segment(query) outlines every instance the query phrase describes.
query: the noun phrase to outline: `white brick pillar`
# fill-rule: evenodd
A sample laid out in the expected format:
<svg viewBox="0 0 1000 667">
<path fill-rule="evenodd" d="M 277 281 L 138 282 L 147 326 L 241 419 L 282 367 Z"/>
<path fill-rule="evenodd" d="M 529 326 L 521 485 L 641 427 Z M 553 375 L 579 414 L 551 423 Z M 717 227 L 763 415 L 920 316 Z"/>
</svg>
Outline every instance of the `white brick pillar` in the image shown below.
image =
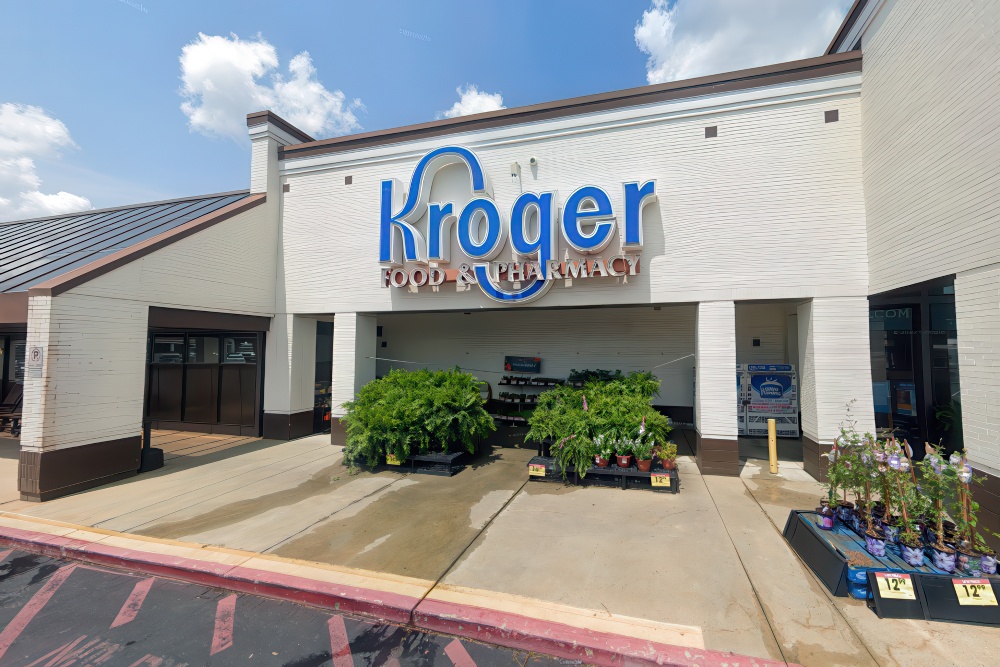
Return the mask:
<svg viewBox="0 0 1000 667">
<path fill-rule="evenodd" d="M 964 444 L 970 460 L 977 468 L 994 476 L 1000 476 L 1000 263 L 956 274 L 955 283 L 958 359 L 960 378 L 963 434 Z M 993 506 L 1000 510 L 999 503 L 988 503 Z M 997 525 L 993 530 L 1000 530 L 1000 520 Z"/>
<path fill-rule="evenodd" d="M 338 419 L 346 413 L 343 404 L 354 399 L 358 391 L 366 384 L 375 379 L 376 367 L 376 316 L 353 313 L 337 313 L 334 318 L 333 335 L 331 401 L 331 439 L 334 444 L 343 444 L 343 431 Z"/>
<path fill-rule="evenodd" d="M 846 421 L 850 403 L 850 417 L 859 433 L 875 432 L 871 377 L 868 302 L 866 296 L 815 299 L 798 307 L 799 346 L 800 366 L 799 370 L 800 404 L 802 418 L 804 470 L 823 481 L 828 462 L 822 455 L 827 452 Z"/>
<path fill-rule="evenodd" d="M 316 345 L 316 320 L 290 314 L 279 313 L 274 317 L 266 341 L 266 369 L 264 383 L 264 410 L 262 430 L 264 438 L 287 440 L 305 436 L 313 433 L 313 421 Z"/>
<path fill-rule="evenodd" d="M 696 327 L 695 418 L 697 430 L 697 461 L 702 474 L 739 475 L 739 470 L 736 373 L 736 332 L 735 305 L 733 301 L 699 302 Z"/>
</svg>

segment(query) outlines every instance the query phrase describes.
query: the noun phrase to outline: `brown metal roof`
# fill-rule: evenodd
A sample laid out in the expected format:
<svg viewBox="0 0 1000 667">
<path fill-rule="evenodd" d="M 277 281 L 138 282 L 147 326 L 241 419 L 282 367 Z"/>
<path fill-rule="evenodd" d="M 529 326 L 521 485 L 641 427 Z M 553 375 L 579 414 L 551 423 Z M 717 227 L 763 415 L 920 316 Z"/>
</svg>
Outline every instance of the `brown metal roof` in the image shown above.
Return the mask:
<svg viewBox="0 0 1000 667">
<path fill-rule="evenodd" d="M 861 52 L 848 52 L 691 79 L 495 111 L 401 127 L 296 144 L 279 148 L 279 159 L 299 158 L 340 152 L 452 134 L 642 105 L 823 77 L 861 70 Z"/>
</svg>

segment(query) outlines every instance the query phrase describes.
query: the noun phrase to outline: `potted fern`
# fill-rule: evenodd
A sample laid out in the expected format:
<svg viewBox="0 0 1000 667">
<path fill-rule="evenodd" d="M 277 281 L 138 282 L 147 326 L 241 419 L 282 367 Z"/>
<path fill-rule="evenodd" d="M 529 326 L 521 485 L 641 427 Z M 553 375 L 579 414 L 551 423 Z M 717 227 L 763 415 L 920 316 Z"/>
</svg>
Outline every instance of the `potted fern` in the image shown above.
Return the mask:
<svg viewBox="0 0 1000 667">
<path fill-rule="evenodd" d="M 347 439 L 344 454 L 345 462 L 354 467 L 364 464 L 373 467 L 391 457 L 401 462 L 411 455 L 462 450 L 473 453 L 479 440 L 495 429 L 494 420 L 485 410 L 480 383 L 475 377 L 457 369 L 442 371 L 419 370 L 409 371 L 398 369 L 363 386 L 354 401 L 344 403 L 348 413 L 340 420 L 346 425 Z"/>
</svg>

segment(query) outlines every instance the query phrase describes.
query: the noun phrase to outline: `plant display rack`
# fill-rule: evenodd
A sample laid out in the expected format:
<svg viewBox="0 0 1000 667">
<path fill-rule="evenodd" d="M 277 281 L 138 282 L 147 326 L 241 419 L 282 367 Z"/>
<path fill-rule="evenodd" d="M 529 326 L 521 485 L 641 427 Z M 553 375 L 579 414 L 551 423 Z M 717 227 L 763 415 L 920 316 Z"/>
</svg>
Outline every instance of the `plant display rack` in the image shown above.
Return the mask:
<svg viewBox="0 0 1000 667">
<path fill-rule="evenodd" d="M 791 510 L 783 534 L 790 546 L 834 595 L 862 599 L 882 617 L 907 618 L 969 622 L 990 625 L 1000 625 L 1000 605 L 962 605 L 957 596 L 956 583 L 965 578 L 961 573 L 949 573 L 933 567 L 926 555 L 923 567 L 912 567 L 903 561 L 896 545 L 886 544 L 886 557 L 876 557 L 866 551 L 864 538 L 838 520 L 830 531 L 819 528 L 820 516 L 816 511 Z M 914 591 L 913 600 L 888 599 L 873 593 L 877 573 L 898 573 L 909 576 Z M 1000 577 L 981 575 L 978 579 L 988 581 L 995 597 L 1000 600 Z M 858 565 L 856 554 L 865 557 L 872 565 Z"/>
<path fill-rule="evenodd" d="M 620 468 L 613 463 L 605 468 L 593 466 L 587 470 L 585 476 L 581 476 L 572 466 L 567 469 L 567 481 L 576 485 L 587 486 L 603 486 L 624 489 L 638 488 L 663 493 L 679 493 L 679 478 L 677 470 L 666 470 L 657 464 L 648 472 L 639 471 L 636 467 Z M 553 457 L 535 456 L 528 463 L 529 480 L 534 481 L 547 481 L 563 483 L 563 477 Z"/>
</svg>

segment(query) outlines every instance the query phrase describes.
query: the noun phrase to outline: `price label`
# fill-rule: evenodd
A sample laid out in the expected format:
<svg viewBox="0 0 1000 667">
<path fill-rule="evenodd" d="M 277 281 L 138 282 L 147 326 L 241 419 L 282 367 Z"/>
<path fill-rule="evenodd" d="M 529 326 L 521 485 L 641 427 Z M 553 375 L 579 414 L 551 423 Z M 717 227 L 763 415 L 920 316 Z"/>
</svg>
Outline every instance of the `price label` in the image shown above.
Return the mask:
<svg viewBox="0 0 1000 667">
<path fill-rule="evenodd" d="M 546 474 L 546 469 L 544 464 L 529 464 L 529 476 L 537 476 L 544 477 Z"/>
<path fill-rule="evenodd" d="M 387 453 L 386 456 L 386 463 L 389 465 L 399 466 L 403 463 L 395 455 Z"/>
<path fill-rule="evenodd" d="M 883 598 L 910 600 L 916 600 L 916 598 L 910 574 L 878 572 L 875 575 L 880 595 Z"/>
<path fill-rule="evenodd" d="M 996 596 L 988 579 L 952 579 L 953 585 L 960 605 L 965 606 L 998 606 L 998 602 Z"/>
<path fill-rule="evenodd" d="M 669 488 L 671 485 L 671 479 L 670 475 L 662 474 L 651 474 L 651 481 L 653 487 L 665 487 Z"/>
</svg>

